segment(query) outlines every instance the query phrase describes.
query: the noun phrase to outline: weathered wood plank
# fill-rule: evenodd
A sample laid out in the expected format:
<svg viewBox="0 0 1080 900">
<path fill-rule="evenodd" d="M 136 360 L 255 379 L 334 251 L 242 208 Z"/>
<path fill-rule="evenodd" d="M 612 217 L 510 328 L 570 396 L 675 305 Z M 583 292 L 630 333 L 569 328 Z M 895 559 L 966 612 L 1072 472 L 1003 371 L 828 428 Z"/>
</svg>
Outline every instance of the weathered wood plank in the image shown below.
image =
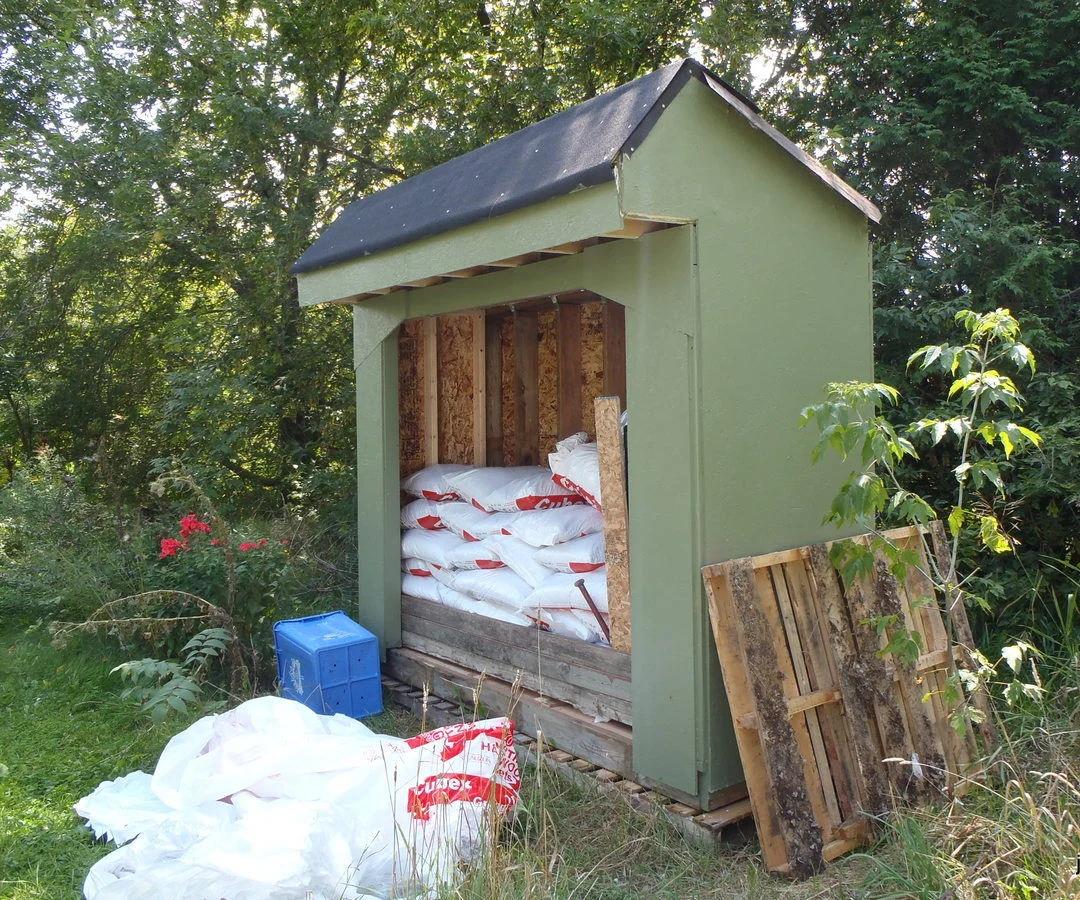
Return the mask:
<svg viewBox="0 0 1080 900">
<path fill-rule="evenodd" d="M 918 788 L 929 800 L 941 795 L 945 786 L 945 768 L 944 753 L 922 697 L 926 690 L 920 685 L 915 665 L 896 654 L 893 659 L 898 676 L 900 695 L 903 701 L 913 748 L 917 754 L 923 771 L 923 778 L 918 780 Z M 878 557 L 874 564 L 873 581 L 876 615 L 884 617 L 895 616 L 904 621 L 897 582 L 884 558 Z"/>
<path fill-rule="evenodd" d="M 819 822 L 825 821 L 824 811 L 820 810 L 819 786 L 808 784 L 807 772 L 811 754 L 803 723 L 802 730 L 788 716 L 785 663 L 778 653 L 776 641 L 783 639 L 779 623 L 770 621 L 776 613 L 775 600 L 764 593 L 768 574 L 759 572 L 757 578 L 749 559 L 741 559 L 725 564 L 739 645 L 758 722 L 758 731 L 766 762 L 766 775 L 777 810 L 779 830 L 790 871 L 795 877 L 806 877 L 821 869 L 824 863 L 822 855 L 823 837 Z"/>
<path fill-rule="evenodd" d="M 608 598 L 612 647 L 619 651 L 630 652 L 632 644 L 631 625 L 631 598 L 625 458 L 623 435 L 620 420 L 620 400 L 614 396 L 597 397 L 594 403 L 603 517 Z"/>
<path fill-rule="evenodd" d="M 813 589 L 827 627 L 836 671 L 837 682 L 844 704 L 848 743 L 855 761 L 853 773 L 862 810 L 875 817 L 883 815 L 892 807 L 886 777 L 882 748 L 876 738 L 877 732 L 873 722 L 873 701 L 863 676 L 839 579 L 830 562 L 825 545 L 809 547 L 808 569 Z"/>
<path fill-rule="evenodd" d="M 611 696 L 593 687 L 575 683 L 575 678 L 594 683 L 605 681 L 603 676 L 590 670 L 544 659 L 535 653 L 530 660 L 521 658 L 526 655 L 520 649 L 490 641 L 484 642 L 472 635 L 456 631 L 426 620 L 403 616 L 402 627 L 402 646 L 413 649 L 490 674 L 510 683 L 519 680 L 526 687 L 538 693 L 570 704 L 585 713 L 632 725 L 632 708 L 629 700 Z M 588 678 L 590 672 L 596 677 Z"/>
<path fill-rule="evenodd" d="M 969 654 L 976 646 L 967 614 L 962 592 L 954 585 L 948 585 L 945 596 L 946 612 L 951 625 L 955 642 L 965 649 L 965 666 L 974 669 L 975 665 Z M 982 689 L 974 692 L 970 700 L 982 714 L 984 720 L 978 724 L 977 729 L 987 752 L 998 746 L 999 740 L 989 700 Z M 941 520 L 935 520 L 930 526 L 932 551 L 941 577 L 949 571 L 951 551 Z"/>
<path fill-rule="evenodd" d="M 631 660 L 629 655 L 601 645 L 591 644 L 531 627 L 511 624 L 455 609 L 427 600 L 402 595 L 402 613 L 431 621 L 535 653 L 539 651 L 545 658 L 591 669 L 609 676 L 614 680 L 629 682 L 631 675 Z"/>
<path fill-rule="evenodd" d="M 514 720 L 518 729 L 534 737 L 541 732 L 545 742 L 626 777 L 632 777 L 632 730 L 616 723 L 598 723 L 591 717 L 562 702 L 544 698 L 525 688 L 491 677 L 482 678 L 476 671 L 408 649 L 390 649 L 387 654 L 386 669 L 390 676 L 407 684 L 426 686 L 437 695 L 464 707 L 466 718 L 508 715 Z"/>
<path fill-rule="evenodd" d="M 717 652 L 750 801 L 765 863 L 770 870 L 777 870 L 787 863 L 787 854 L 779 820 L 779 814 L 767 772 L 767 763 L 761 739 L 756 727 L 756 711 L 734 624 L 735 613 L 725 564 L 703 567 L 702 572 L 715 648 Z M 751 728 L 739 723 L 744 716 L 754 716 L 755 726 Z"/>
</svg>

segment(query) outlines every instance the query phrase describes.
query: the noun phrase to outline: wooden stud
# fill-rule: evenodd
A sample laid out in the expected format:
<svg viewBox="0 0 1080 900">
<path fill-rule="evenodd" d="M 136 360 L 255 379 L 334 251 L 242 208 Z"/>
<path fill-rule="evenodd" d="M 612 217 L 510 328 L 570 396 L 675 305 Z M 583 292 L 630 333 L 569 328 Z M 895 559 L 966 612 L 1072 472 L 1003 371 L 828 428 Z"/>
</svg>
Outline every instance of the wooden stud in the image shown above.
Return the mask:
<svg viewBox="0 0 1080 900">
<path fill-rule="evenodd" d="M 613 301 L 603 301 L 603 379 L 605 395 L 618 397 L 623 407 L 627 408 L 626 379 L 625 333 L 625 307 Z"/>
<path fill-rule="evenodd" d="M 471 337 L 472 343 L 472 424 L 473 462 L 480 467 L 487 464 L 487 378 L 486 347 L 487 343 L 486 316 L 482 310 L 469 314 L 472 331 Z"/>
<path fill-rule="evenodd" d="M 624 218 L 622 228 L 604 233 L 605 237 L 633 239 L 654 231 L 669 227 L 670 223 L 641 219 Z"/>
<path fill-rule="evenodd" d="M 514 332 L 515 372 L 516 380 L 515 389 L 517 433 L 517 465 L 539 465 L 538 348 L 538 328 L 537 313 L 533 308 L 514 312 Z"/>
<path fill-rule="evenodd" d="M 439 378 L 438 363 L 438 318 L 433 316 L 422 320 L 421 329 L 422 376 L 423 394 L 423 442 L 425 465 L 431 465 L 439 462 L 439 424 L 438 391 Z"/>
<path fill-rule="evenodd" d="M 628 530 L 628 506 L 626 489 L 625 456 L 622 427 L 620 421 L 620 403 L 617 397 L 597 397 L 594 404 L 599 463 L 601 501 L 603 516 L 608 598 L 612 647 L 628 654 L 631 650 L 631 601 Z"/>
<path fill-rule="evenodd" d="M 495 466 L 501 465 L 503 461 L 502 396 L 503 364 L 501 338 L 502 317 L 487 315 L 485 319 L 485 399 L 486 405 L 485 426 L 486 459 L 488 464 Z"/>
<path fill-rule="evenodd" d="M 559 306 L 557 314 L 558 396 L 557 401 L 558 438 L 562 439 L 582 429 L 582 392 L 581 307 L 575 304 L 564 304 Z"/>
</svg>

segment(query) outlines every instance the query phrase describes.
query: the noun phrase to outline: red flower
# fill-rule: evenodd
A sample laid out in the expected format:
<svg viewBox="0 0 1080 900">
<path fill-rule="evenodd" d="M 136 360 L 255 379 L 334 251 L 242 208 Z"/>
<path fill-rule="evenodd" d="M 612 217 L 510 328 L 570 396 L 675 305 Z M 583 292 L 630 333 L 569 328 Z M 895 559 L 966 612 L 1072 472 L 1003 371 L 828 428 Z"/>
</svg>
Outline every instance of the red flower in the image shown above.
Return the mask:
<svg viewBox="0 0 1080 900">
<path fill-rule="evenodd" d="M 225 542 L 219 538 L 212 538 L 210 542 L 211 546 L 217 547 L 219 546 L 223 546 Z"/>
<path fill-rule="evenodd" d="M 174 556 L 180 551 L 187 549 L 187 544 L 183 541 L 170 537 L 161 539 L 160 545 L 160 554 L 159 558 L 163 559 Z"/>
<path fill-rule="evenodd" d="M 267 546 L 268 539 L 264 538 L 256 541 L 251 541 L 240 543 L 239 548 L 240 552 L 247 552 L 253 550 L 262 549 Z"/>
<path fill-rule="evenodd" d="M 180 533 L 181 539 L 185 539 L 195 533 L 204 533 L 209 534 L 211 530 L 210 524 L 199 519 L 197 515 L 193 514 L 188 514 L 180 519 Z"/>
</svg>

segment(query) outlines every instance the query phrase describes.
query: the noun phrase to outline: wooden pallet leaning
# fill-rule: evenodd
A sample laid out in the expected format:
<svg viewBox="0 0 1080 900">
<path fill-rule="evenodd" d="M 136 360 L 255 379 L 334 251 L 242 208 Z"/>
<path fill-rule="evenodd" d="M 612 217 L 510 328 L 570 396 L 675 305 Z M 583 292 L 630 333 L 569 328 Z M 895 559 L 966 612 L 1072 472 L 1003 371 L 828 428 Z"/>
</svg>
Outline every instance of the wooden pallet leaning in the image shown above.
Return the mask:
<svg viewBox="0 0 1080 900">
<path fill-rule="evenodd" d="M 803 878 L 867 840 L 873 820 L 897 804 L 939 797 L 962 790 L 976 749 L 972 733 L 958 734 L 948 722 L 953 709 L 943 694 L 951 657 L 963 658 L 964 648 L 951 645 L 933 591 L 923 539 L 918 528 L 903 528 L 884 533 L 896 546 L 912 551 L 917 561 L 902 581 L 895 578 L 883 558 L 876 559 L 871 576 L 844 587 L 824 544 L 705 566 L 703 573 L 712 627 L 762 850 L 768 869 Z M 920 635 L 923 652 L 913 665 L 877 654 L 889 638 L 869 623 L 887 616 Z"/>
</svg>

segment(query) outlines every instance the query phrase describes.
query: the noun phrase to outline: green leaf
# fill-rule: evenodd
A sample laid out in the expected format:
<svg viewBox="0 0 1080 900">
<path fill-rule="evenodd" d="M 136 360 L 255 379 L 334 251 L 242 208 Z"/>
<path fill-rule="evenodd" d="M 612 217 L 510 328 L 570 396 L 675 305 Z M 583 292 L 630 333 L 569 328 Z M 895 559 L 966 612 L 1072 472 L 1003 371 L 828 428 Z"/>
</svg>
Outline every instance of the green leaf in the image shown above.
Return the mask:
<svg viewBox="0 0 1080 900">
<path fill-rule="evenodd" d="M 954 538 L 958 536 L 964 524 L 966 513 L 962 507 L 957 506 L 952 509 L 948 517 L 947 521 L 950 532 Z"/>
</svg>

